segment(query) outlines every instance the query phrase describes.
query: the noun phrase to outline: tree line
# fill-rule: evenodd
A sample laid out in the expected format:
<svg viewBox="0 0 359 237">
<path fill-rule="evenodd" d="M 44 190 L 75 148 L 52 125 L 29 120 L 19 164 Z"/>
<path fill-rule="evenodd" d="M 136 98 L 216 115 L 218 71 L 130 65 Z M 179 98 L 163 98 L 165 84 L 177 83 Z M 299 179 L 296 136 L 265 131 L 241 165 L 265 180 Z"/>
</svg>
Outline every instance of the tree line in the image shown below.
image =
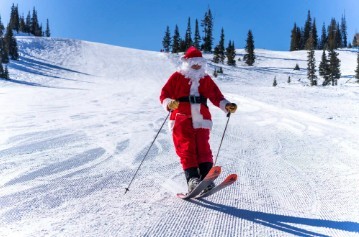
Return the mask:
<svg viewBox="0 0 359 237">
<path fill-rule="evenodd" d="M 319 75 L 323 77 L 323 81 L 322 85 L 325 86 L 329 85 L 336 86 L 339 78 L 341 77 L 340 66 L 340 61 L 338 58 L 338 53 L 333 49 L 328 50 L 328 55 L 326 54 L 326 50 L 323 50 L 321 61 L 319 65 Z M 314 86 L 318 85 L 316 71 L 317 73 L 316 66 L 315 52 L 314 48 L 313 39 L 311 36 L 307 42 L 306 48 L 308 48 L 307 57 L 307 77 L 310 82 L 310 86 Z M 356 79 L 356 83 L 359 83 L 359 50 L 357 53 L 357 65 L 355 71 L 354 78 Z M 273 86 L 277 86 L 276 78 L 274 78 Z M 300 69 L 297 63 L 294 70 L 300 70 Z M 288 83 L 292 82 L 291 81 L 290 76 L 288 79 Z"/>
<path fill-rule="evenodd" d="M 321 60 L 319 67 L 319 75 L 323 77 L 324 80 L 322 85 L 324 86 L 329 85 L 336 86 L 338 80 L 341 76 L 340 67 L 340 60 L 338 57 L 339 54 L 335 51 L 335 46 L 330 44 L 329 43 L 328 50 L 328 57 L 326 53 L 326 49 L 323 49 Z M 316 66 L 315 51 L 315 41 L 311 34 L 308 40 L 305 47 L 308 51 L 307 56 L 307 76 L 310 81 L 310 86 L 316 86 L 317 84 Z"/>
<path fill-rule="evenodd" d="M 333 49 L 348 47 L 353 47 L 352 43 L 348 43 L 347 25 L 345 15 L 342 16 L 340 24 L 335 18 L 332 18 L 330 23 L 328 27 L 325 26 L 325 23 L 323 23 L 321 31 L 321 36 L 319 37 L 315 19 L 316 18 L 312 19 L 310 11 L 308 11 L 307 18 L 305 22 L 304 27 L 300 28 L 295 22 L 291 32 L 290 51 L 308 49 L 308 45 L 307 42 L 311 36 L 313 39 L 313 48 L 321 50 L 329 48 L 335 48 Z M 353 41 L 354 44 L 354 38 Z"/>
<path fill-rule="evenodd" d="M 194 46 L 199 49 L 207 53 L 212 51 L 213 41 L 213 17 L 212 13 L 209 8 L 205 14 L 204 18 L 201 22 L 201 27 L 203 27 L 203 31 L 204 35 L 203 37 L 200 36 L 199 23 L 197 18 L 195 21 L 195 28 L 194 37 L 192 38 L 191 20 L 192 19 L 188 18 L 187 28 L 183 39 L 180 35 L 179 28 L 176 23 L 173 35 L 172 37 L 169 26 L 167 26 L 164 37 L 162 43 L 164 52 L 168 52 L 177 53 L 186 51 L 190 46 Z"/>
<path fill-rule="evenodd" d="M 32 13 L 32 15 L 29 10 L 26 19 L 23 14 L 22 16 L 19 15 L 18 6 L 13 4 L 11 8 L 10 19 L 6 29 L 3 24 L 0 15 L 0 78 L 9 79 L 9 74 L 7 64 L 12 60 L 18 60 L 19 58 L 18 48 L 16 39 L 14 35 L 15 30 L 18 34 L 20 32 L 35 36 L 44 37 L 44 36 L 49 37 L 51 36 L 48 18 L 46 22 L 46 28 L 44 32 L 41 22 L 39 23 L 37 11 L 34 6 Z M 1 65 L 5 63 L 5 67 Z"/>
<path fill-rule="evenodd" d="M 49 20 L 47 18 L 46 23 L 46 28 L 44 31 L 43 28 L 42 23 L 39 23 L 37 10 L 33 7 L 32 14 L 29 10 L 26 17 L 26 19 L 22 13 L 21 17 L 19 14 L 18 7 L 13 4 L 11 8 L 11 12 L 10 17 L 9 26 L 18 33 L 21 32 L 31 34 L 35 36 L 45 37 L 50 37 L 51 35 L 49 24 Z"/>
<path fill-rule="evenodd" d="M 184 52 L 191 46 L 194 46 L 199 49 L 206 53 L 213 53 L 213 62 L 218 63 L 223 63 L 227 57 L 227 65 L 235 66 L 236 64 L 235 56 L 236 58 L 235 44 L 233 40 L 229 40 L 227 47 L 225 47 L 225 36 L 223 27 L 222 26 L 219 43 L 213 47 L 213 31 L 214 27 L 212 11 L 209 9 L 205 13 L 203 20 L 201 20 L 201 24 L 203 35 L 201 38 L 198 19 L 195 20 L 195 29 L 193 39 L 192 37 L 191 18 L 188 18 L 187 26 L 184 38 L 182 38 L 180 34 L 178 25 L 176 23 L 173 35 L 171 37 L 171 34 L 169 26 L 166 27 L 165 34 L 162 41 L 163 49 L 164 52 L 169 52 L 173 53 Z M 253 33 L 249 30 L 248 34 L 245 48 L 247 52 L 243 58 L 247 65 L 251 66 L 255 63 L 254 44 Z"/>
<path fill-rule="evenodd" d="M 307 56 L 307 78 L 309 79 L 311 87 L 317 85 L 316 65 L 315 50 L 323 50 L 321 61 L 319 65 L 319 75 L 323 77 L 323 86 L 330 85 L 335 86 L 338 84 L 338 80 L 341 76 L 339 55 L 335 50 L 339 48 L 352 47 L 357 47 L 357 40 L 355 35 L 353 39 L 353 44 L 348 43 L 347 30 L 347 25 L 345 16 L 342 16 L 340 24 L 333 17 L 327 29 L 323 22 L 321 37 L 318 37 L 315 18 L 313 21 L 309 10 L 308 13 L 304 28 L 299 28 L 295 22 L 291 34 L 290 51 L 303 50 L 303 49 L 308 51 Z"/>
</svg>

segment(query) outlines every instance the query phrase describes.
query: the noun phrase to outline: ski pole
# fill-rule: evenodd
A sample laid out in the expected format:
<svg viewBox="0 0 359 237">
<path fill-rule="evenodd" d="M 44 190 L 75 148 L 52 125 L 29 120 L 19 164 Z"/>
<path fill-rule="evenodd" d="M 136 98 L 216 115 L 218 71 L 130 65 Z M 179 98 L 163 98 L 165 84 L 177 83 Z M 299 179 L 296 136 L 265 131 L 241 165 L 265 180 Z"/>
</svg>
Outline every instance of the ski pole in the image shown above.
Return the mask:
<svg viewBox="0 0 359 237">
<path fill-rule="evenodd" d="M 213 165 L 214 167 L 216 163 L 217 162 L 219 153 L 221 148 L 222 143 L 226 132 L 230 117 L 231 113 L 229 112 L 228 111 L 227 117 L 228 117 L 224 131 L 221 139 L 218 151 L 216 156 L 215 161 Z"/>
<path fill-rule="evenodd" d="M 163 127 L 170 114 L 173 111 L 170 111 L 166 117 L 164 121 L 156 135 L 151 144 L 145 155 L 136 171 L 129 184 L 127 188 L 125 188 L 125 195 L 129 190 L 130 192 L 129 188 L 134 180 L 140 168 L 148 154 L 155 141 Z"/>
</svg>

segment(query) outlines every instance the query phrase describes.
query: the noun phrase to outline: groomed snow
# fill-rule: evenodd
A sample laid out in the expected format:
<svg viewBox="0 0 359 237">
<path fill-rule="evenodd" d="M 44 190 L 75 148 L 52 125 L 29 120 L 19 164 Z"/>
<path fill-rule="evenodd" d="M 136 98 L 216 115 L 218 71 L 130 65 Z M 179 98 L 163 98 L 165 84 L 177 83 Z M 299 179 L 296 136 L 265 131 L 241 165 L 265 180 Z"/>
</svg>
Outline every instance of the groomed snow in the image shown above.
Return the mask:
<svg viewBox="0 0 359 237">
<path fill-rule="evenodd" d="M 128 193 L 123 194 L 167 114 L 159 103 L 160 89 L 179 64 L 179 56 L 156 52 L 143 51 L 77 40 L 17 36 L 21 61 L 12 61 L 9 66 L 11 81 L 0 80 L 0 236 L 258 236 L 359 236 L 359 87 L 353 77 L 356 66 L 356 52 L 352 50 L 338 50 L 342 68 L 342 76 L 337 87 L 310 87 L 306 78 L 306 52 L 279 52 L 256 49 L 257 60 L 254 67 L 245 66 L 241 60 L 236 67 L 223 66 L 224 73 L 215 80 L 227 98 L 238 105 L 238 111 L 231 116 L 217 164 L 222 166 L 223 173 L 218 180 L 231 173 L 238 173 L 239 180 L 229 188 L 203 200 L 185 201 L 177 198 L 176 193 L 186 191 L 185 179 L 174 150 L 168 126 L 164 126 L 141 168 Z M 211 138 L 212 151 L 216 154 L 227 118 L 221 110 L 211 105 L 214 123 Z M 272 87 L 273 77 L 277 77 L 278 87 Z M 209 63 L 208 69 L 211 74 L 216 65 Z M 301 67 L 301 71 L 292 71 L 296 63 Z M 243 58 L 244 51 L 238 48 L 237 55 Z M 318 65 L 321 52 L 316 53 Z M 286 82 L 291 76 L 291 84 Z"/>
</svg>

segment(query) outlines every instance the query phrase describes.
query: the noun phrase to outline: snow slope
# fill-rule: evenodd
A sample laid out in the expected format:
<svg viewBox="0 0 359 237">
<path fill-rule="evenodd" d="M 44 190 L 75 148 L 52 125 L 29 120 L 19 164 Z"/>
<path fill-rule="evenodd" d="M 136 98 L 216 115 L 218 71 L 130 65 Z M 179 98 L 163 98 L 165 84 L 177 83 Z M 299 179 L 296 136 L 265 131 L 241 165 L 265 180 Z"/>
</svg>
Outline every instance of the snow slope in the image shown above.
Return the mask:
<svg viewBox="0 0 359 237">
<path fill-rule="evenodd" d="M 158 101 L 160 89 L 179 63 L 177 56 L 68 39 L 45 39 L 29 37 L 18 37 L 21 60 L 10 64 L 11 81 L 0 81 L 0 236 L 296 236 L 359 236 L 359 105 L 359 86 L 352 82 L 357 59 L 355 52 L 341 49 L 339 57 L 342 61 L 342 76 L 337 87 L 308 87 L 305 70 L 292 71 L 296 63 L 306 69 L 306 52 L 276 52 L 256 49 L 257 61 L 254 67 L 247 67 L 240 61 L 236 67 L 223 66 L 224 74 L 215 79 L 227 98 L 239 105 L 238 112 L 231 117 L 217 164 L 222 166 L 223 174 L 219 179 L 230 173 L 238 173 L 239 181 L 226 190 L 202 200 L 184 201 L 176 198 L 175 194 L 186 190 L 184 176 L 173 148 L 169 129 L 164 126 L 128 193 L 124 192 L 167 114 Z M 219 109 L 211 106 L 214 122 L 211 138 L 212 151 L 216 154 L 227 118 Z M 277 77 L 278 87 L 272 87 L 273 77 Z M 212 72 L 216 65 L 210 63 L 208 71 Z M 243 50 L 237 50 L 238 56 L 243 56 Z M 286 83 L 289 75 L 293 83 Z M 317 52 L 318 64 L 321 52 Z"/>
</svg>

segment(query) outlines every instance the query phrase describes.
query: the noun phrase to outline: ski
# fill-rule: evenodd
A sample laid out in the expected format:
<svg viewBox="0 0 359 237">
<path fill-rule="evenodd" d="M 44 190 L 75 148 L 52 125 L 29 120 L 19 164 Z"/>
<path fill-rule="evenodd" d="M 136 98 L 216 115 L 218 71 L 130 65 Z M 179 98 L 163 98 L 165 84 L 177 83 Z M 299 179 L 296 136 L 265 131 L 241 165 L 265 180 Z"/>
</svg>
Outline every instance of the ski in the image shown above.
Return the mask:
<svg viewBox="0 0 359 237">
<path fill-rule="evenodd" d="M 207 192 L 201 193 L 195 198 L 202 198 L 207 197 L 229 186 L 233 184 L 237 179 L 237 174 L 232 174 L 228 176 L 227 176 L 225 180 L 223 182 L 216 186 L 212 189 Z"/>
<path fill-rule="evenodd" d="M 198 195 L 212 182 L 220 175 L 221 171 L 221 167 L 219 166 L 215 166 L 211 168 L 211 169 L 204 179 L 192 190 L 192 192 L 186 194 L 182 193 L 178 193 L 177 196 L 178 197 L 182 199 L 187 199 L 194 198 Z"/>
</svg>

